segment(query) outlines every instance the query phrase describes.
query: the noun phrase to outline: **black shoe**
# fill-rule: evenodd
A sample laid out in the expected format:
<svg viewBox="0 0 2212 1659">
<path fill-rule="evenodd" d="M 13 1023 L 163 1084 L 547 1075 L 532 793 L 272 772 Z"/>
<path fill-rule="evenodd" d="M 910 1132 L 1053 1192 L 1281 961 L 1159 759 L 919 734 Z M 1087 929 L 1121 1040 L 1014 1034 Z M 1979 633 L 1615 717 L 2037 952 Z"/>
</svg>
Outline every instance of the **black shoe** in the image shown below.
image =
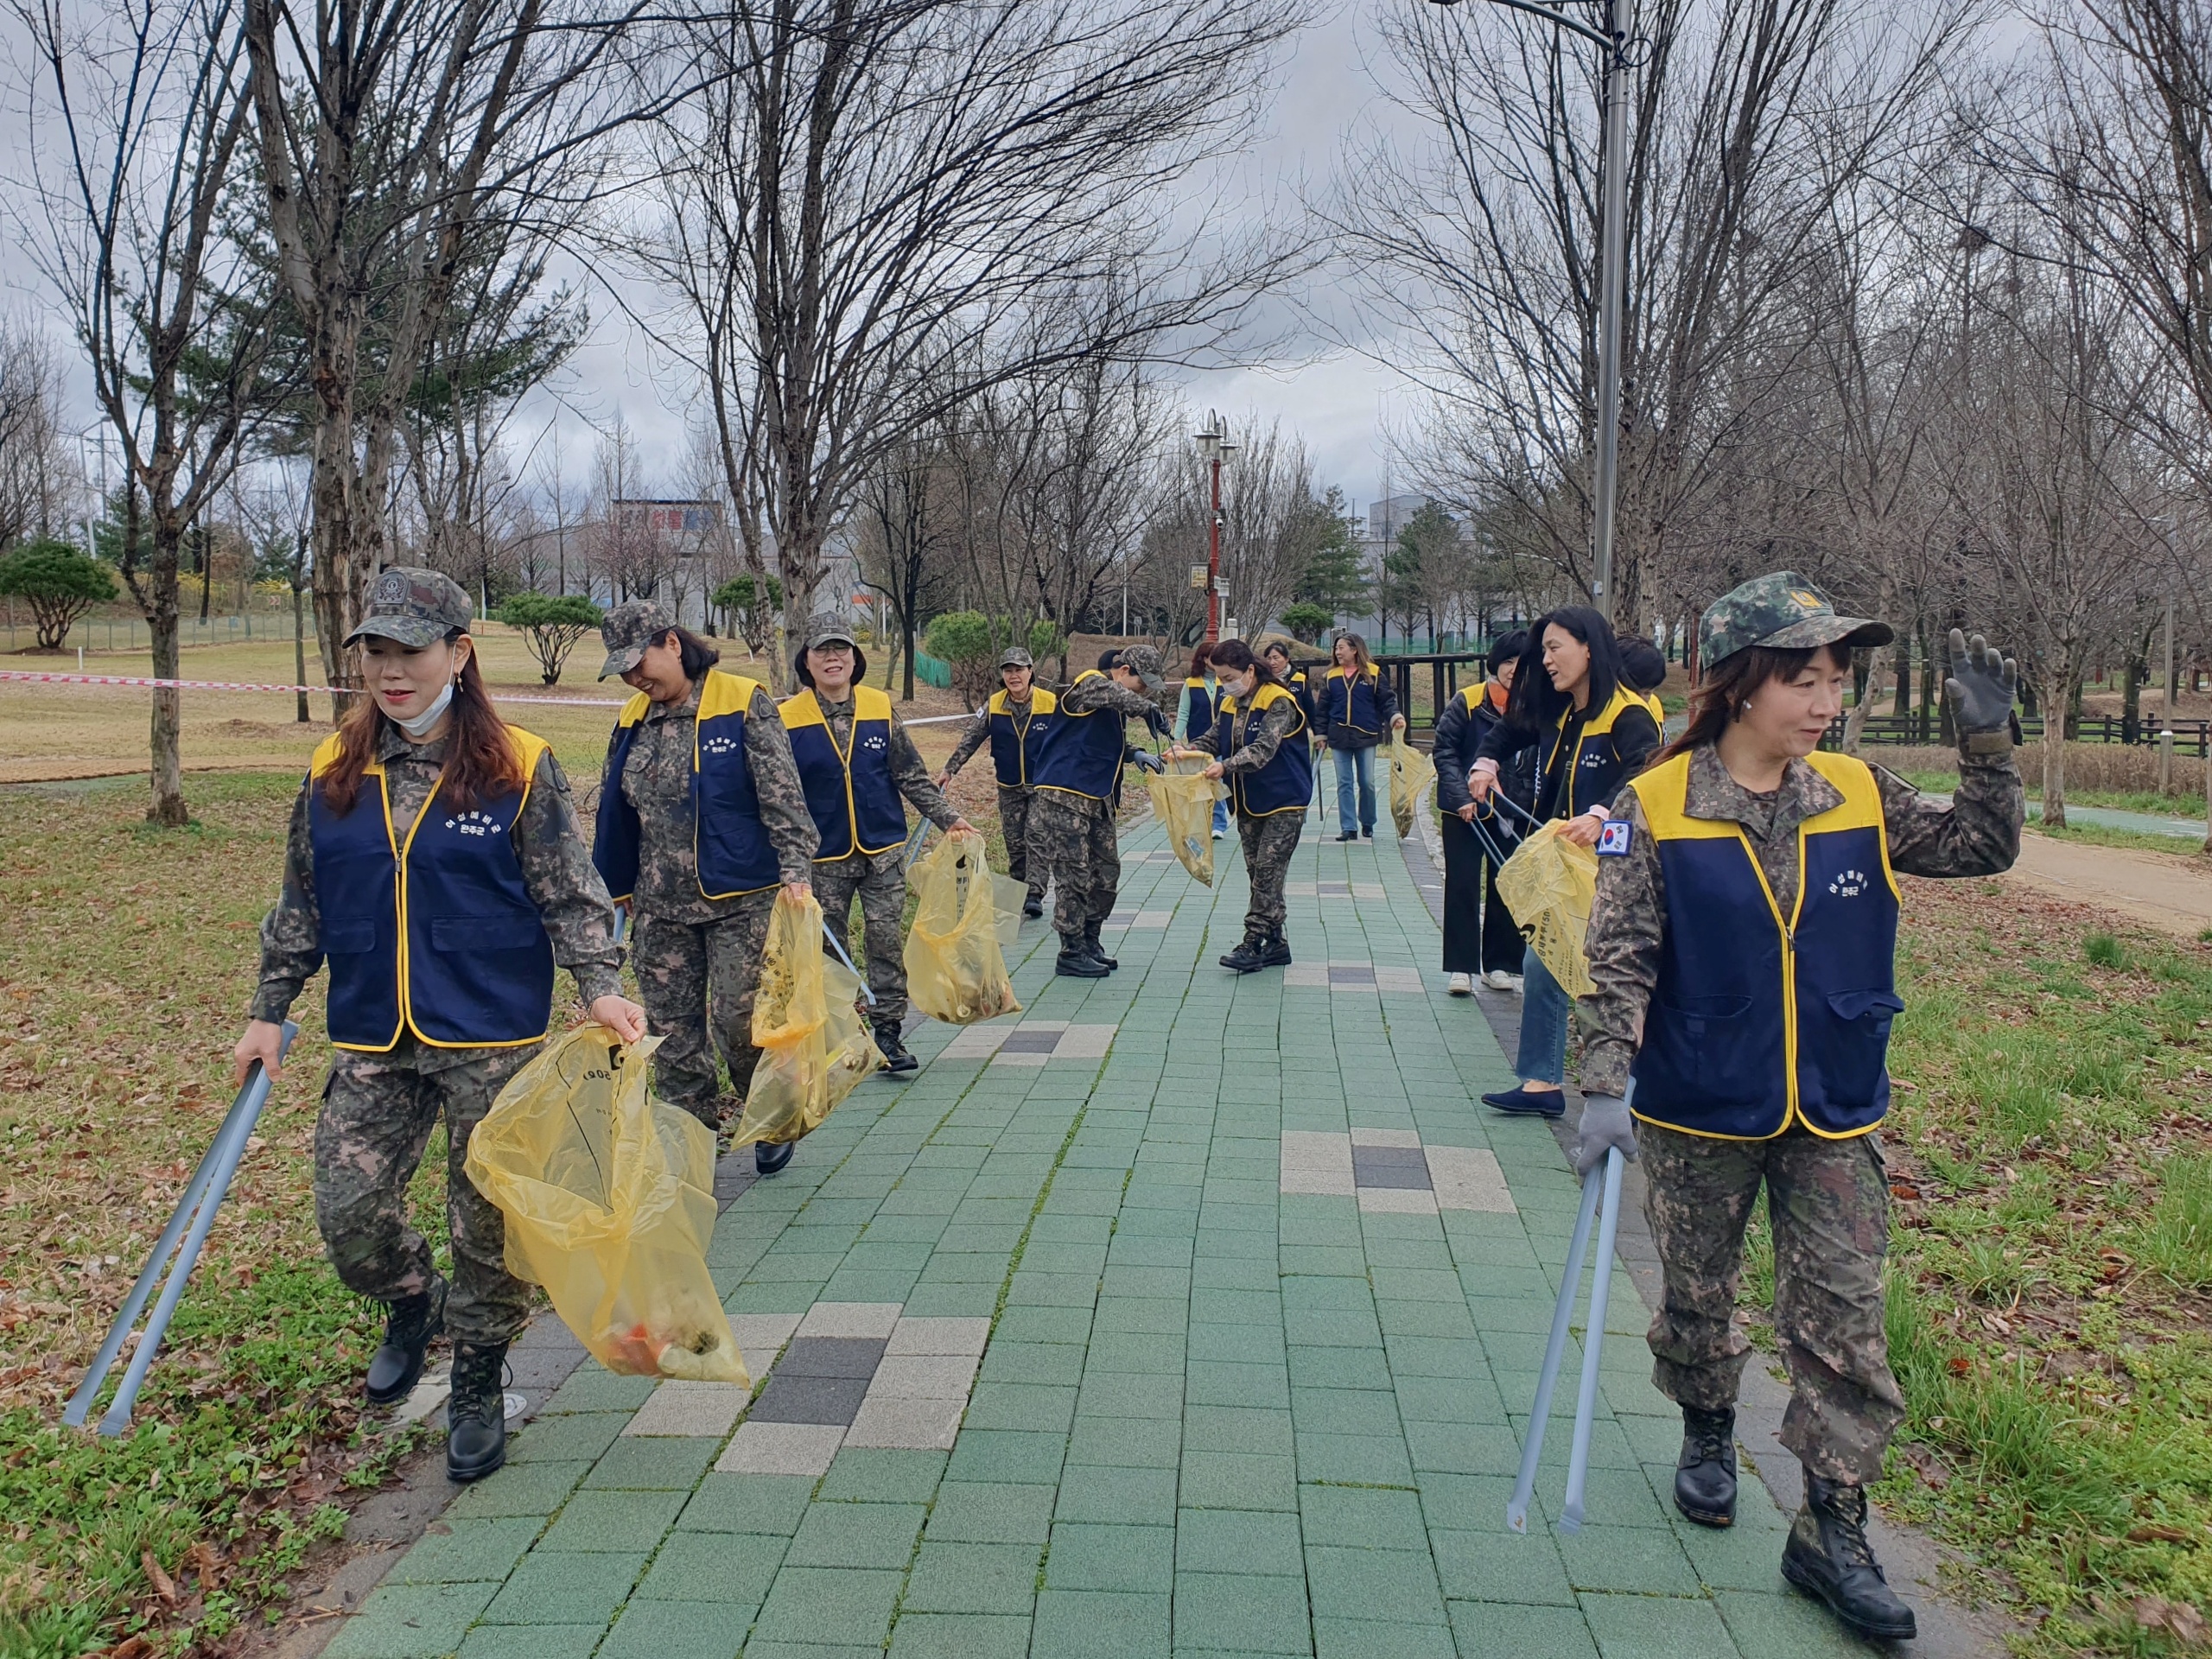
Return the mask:
<svg viewBox="0 0 2212 1659">
<path fill-rule="evenodd" d="M 873 1028 L 877 1046 L 884 1056 L 883 1071 L 895 1076 L 912 1073 L 918 1069 L 918 1060 L 903 1047 L 899 1027 L 888 1021 L 876 1023 Z"/>
<path fill-rule="evenodd" d="M 1868 1640 L 1910 1640 L 1917 1634 L 1916 1616 L 1889 1586 L 1866 1537 L 1866 1500 L 1863 1489 L 1822 1478 L 1806 1471 L 1806 1501 L 1794 1522 L 1782 1557 L 1781 1570 L 1785 1579 L 1802 1592 L 1824 1602 L 1839 1620 L 1855 1634 Z"/>
<path fill-rule="evenodd" d="M 1263 967 L 1276 967 L 1291 965 L 1293 958 L 1287 939 L 1280 931 L 1268 934 L 1262 944 L 1262 960 Z"/>
<path fill-rule="evenodd" d="M 1733 1410 L 1711 1412 L 1684 1407 L 1684 1442 L 1680 1454 L 1674 1489 L 1675 1505 L 1686 1518 L 1702 1526 L 1728 1528 L 1735 1518 L 1738 1482 Z"/>
<path fill-rule="evenodd" d="M 1110 971 L 1119 969 L 1118 960 L 1104 953 L 1100 938 L 1103 923 L 1093 922 L 1086 925 L 1084 934 L 1084 948 L 1092 958 L 1101 963 Z"/>
<path fill-rule="evenodd" d="M 456 1483 L 473 1482 L 495 1472 L 505 1461 L 507 1439 L 505 1415 L 505 1363 L 507 1344 L 482 1344 L 455 1343 L 452 1375 L 452 1392 L 448 1411 L 449 1433 L 447 1462 L 448 1478 Z"/>
<path fill-rule="evenodd" d="M 1354 832 L 1348 830 L 1338 835 L 1335 839 L 1340 843 L 1353 842 L 1358 839 L 1357 835 Z"/>
<path fill-rule="evenodd" d="M 1564 1116 L 1565 1093 L 1560 1090 L 1531 1091 L 1522 1086 L 1510 1090 L 1484 1094 L 1481 1097 L 1484 1103 L 1502 1113 L 1556 1119 Z"/>
<path fill-rule="evenodd" d="M 1374 836 L 1373 826 L 1363 826 L 1360 834 L 1360 839 L 1367 841 L 1372 841 Z"/>
<path fill-rule="evenodd" d="M 1111 970 L 1105 963 L 1091 955 L 1081 936 L 1061 935 L 1062 947 L 1056 960 L 1055 971 L 1058 976 L 1096 979 L 1105 977 Z"/>
<path fill-rule="evenodd" d="M 1040 899 L 1033 896 L 1027 899 L 1022 907 L 1021 914 L 1026 918 L 1037 918 L 1043 915 L 1043 907 Z"/>
<path fill-rule="evenodd" d="M 1256 972 L 1264 965 L 1263 955 L 1264 941 L 1261 935 L 1248 933 L 1237 947 L 1219 959 L 1219 964 L 1240 974 Z"/>
<path fill-rule="evenodd" d="M 442 1331 L 448 1285 L 442 1278 L 435 1278 L 430 1289 L 418 1295 L 389 1304 L 385 1333 L 368 1367 L 365 1386 L 365 1395 L 371 1405 L 386 1406 L 404 1399 L 411 1393 L 423 1372 L 429 1344 Z"/>
<path fill-rule="evenodd" d="M 755 1143 L 756 1173 L 764 1177 L 779 1173 L 789 1165 L 795 1152 L 796 1141 L 776 1144 L 762 1141 Z"/>
</svg>

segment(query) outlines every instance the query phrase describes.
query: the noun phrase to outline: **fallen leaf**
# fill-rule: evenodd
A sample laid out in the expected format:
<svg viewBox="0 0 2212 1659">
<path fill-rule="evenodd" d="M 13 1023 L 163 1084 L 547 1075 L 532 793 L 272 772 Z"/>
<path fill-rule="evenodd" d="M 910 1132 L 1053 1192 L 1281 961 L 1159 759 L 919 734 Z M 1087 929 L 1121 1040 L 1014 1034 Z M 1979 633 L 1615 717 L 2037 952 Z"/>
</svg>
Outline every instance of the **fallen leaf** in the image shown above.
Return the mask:
<svg viewBox="0 0 2212 1659">
<path fill-rule="evenodd" d="M 203 1593 L 219 1588 L 221 1582 L 220 1564 L 210 1545 L 203 1539 L 194 1543 L 188 1554 Z"/>
<path fill-rule="evenodd" d="M 142 1550 L 142 1567 L 156 1594 L 165 1604 L 175 1605 L 179 1599 L 175 1585 L 149 1548 Z"/>
<path fill-rule="evenodd" d="M 2139 1597 L 2132 1611 L 2135 1622 L 2147 1630 L 2164 1631 L 2184 1646 L 2195 1645 L 2205 1636 L 2207 1626 L 2203 1615 L 2193 1605 L 2152 1596 Z"/>
<path fill-rule="evenodd" d="M 2134 1543 L 2162 1542 L 2187 1543 L 2196 1541 L 2196 1535 L 2183 1529 L 2164 1524 L 2145 1524 L 2133 1529 L 2126 1535 L 2126 1541 Z"/>
<path fill-rule="evenodd" d="M 1892 1196 L 1901 1200 L 1911 1201 L 1919 1199 L 1922 1196 L 1920 1191 L 1916 1186 L 1903 1182 L 1892 1182 L 1890 1188 Z"/>
<path fill-rule="evenodd" d="M 1973 1369 L 1973 1363 L 1967 1357 L 1961 1355 L 1954 1355 L 1948 1363 L 1948 1368 L 1953 1375 L 1962 1376 L 1969 1374 Z"/>
</svg>

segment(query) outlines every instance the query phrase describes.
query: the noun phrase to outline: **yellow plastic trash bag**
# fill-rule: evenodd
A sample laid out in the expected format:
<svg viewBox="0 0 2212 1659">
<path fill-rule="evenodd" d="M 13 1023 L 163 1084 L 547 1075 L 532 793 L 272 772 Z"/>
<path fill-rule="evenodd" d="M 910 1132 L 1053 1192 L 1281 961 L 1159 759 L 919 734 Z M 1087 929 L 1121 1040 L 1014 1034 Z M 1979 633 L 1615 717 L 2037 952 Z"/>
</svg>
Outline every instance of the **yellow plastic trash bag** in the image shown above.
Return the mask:
<svg viewBox="0 0 2212 1659">
<path fill-rule="evenodd" d="M 1394 735 L 1389 746 L 1391 812 L 1400 839 L 1407 838 L 1413 833 L 1419 797 L 1435 779 L 1435 767 L 1429 756 L 1407 744 L 1402 734 Z"/>
<path fill-rule="evenodd" d="M 918 903 L 903 951 L 912 1006 L 943 1023 L 963 1026 L 1020 1010 L 1002 957 L 992 875 L 981 836 L 953 836 L 942 840 L 918 862 L 910 880 Z"/>
<path fill-rule="evenodd" d="M 649 1096 L 647 1060 L 661 1039 L 649 1037 L 626 1048 L 604 1027 L 591 1024 L 557 1037 L 510 1080 L 471 1137 L 464 1165 L 469 1180 L 505 1217 L 505 1265 L 518 1276 L 544 1287 L 559 1317 L 609 1371 L 749 1386 L 751 1381 L 706 1265 L 705 1254 L 715 1221 L 714 1134 L 689 1114 Z"/>
<path fill-rule="evenodd" d="M 1585 955 L 1585 938 L 1594 897 L 1598 863 L 1594 852 L 1562 838 L 1563 821 L 1553 820 L 1531 832 L 1498 871 L 1497 892 L 1544 966 L 1570 997 L 1594 992 Z"/>
<path fill-rule="evenodd" d="M 1155 810 L 1166 831 L 1169 846 L 1185 869 L 1204 885 L 1211 887 L 1214 862 L 1211 830 L 1215 803 L 1226 798 L 1229 791 L 1219 782 L 1204 778 L 1202 770 L 1212 761 L 1203 759 L 1167 761 L 1165 770 L 1146 774 L 1145 782 Z"/>
<path fill-rule="evenodd" d="M 1008 875 L 993 873 L 990 877 L 997 936 L 1002 950 L 1014 949 L 1019 942 L 1019 934 L 1028 895 L 1027 883 Z"/>
<path fill-rule="evenodd" d="M 798 1140 L 817 1127 L 855 1087 L 878 1069 L 883 1059 L 867 1023 L 856 1010 L 861 982 L 849 970 L 824 958 L 822 911 L 811 896 L 798 901 L 779 892 L 772 908 L 750 1035 L 761 1052 L 732 1143 L 735 1148 L 762 1141 L 775 1144 Z"/>
</svg>

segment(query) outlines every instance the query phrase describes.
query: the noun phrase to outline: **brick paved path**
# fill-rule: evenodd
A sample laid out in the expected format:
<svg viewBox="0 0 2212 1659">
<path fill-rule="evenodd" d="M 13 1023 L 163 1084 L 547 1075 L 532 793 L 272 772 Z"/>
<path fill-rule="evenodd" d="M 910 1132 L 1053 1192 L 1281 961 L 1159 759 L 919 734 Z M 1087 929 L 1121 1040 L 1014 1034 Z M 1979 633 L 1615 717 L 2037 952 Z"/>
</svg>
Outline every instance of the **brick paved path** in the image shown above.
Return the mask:
<svg viewBox="0 0 2212 1659">
<path fill-rule="evenodd" d="M 1748 1471 L 1738 1527 L 1718 1535 L 1676 1522 L 1667 1503 L 1679 1421 L 1649 1383 L 1642 1308 L 1617 1274 L 1584 1532 L 1509 1534 L 1503 1516 L 1577 1192 L 1545 1126 L 1494 1118 L 1473 1097 L 1510 1075 L 1477 1008 L 1443 996 L 1433 927 L 1391 842 L 1307 845 L 1290 888 L 1294 969 L 1237 978 L 1214 963 L 1240 936 L 1246 883 L 1230 855 L 1211 893 L 1187 879 L 1147 829 L 1131 837 L 1111 980 L 1057 980 L 1038 924 L 1025 930 L 1021 1017 L 962 1033 L 926 1024 L 909 1040 L 925 1065 L 912 1083 L 866 1084 L 772 1181 L 741 1186 L 720 1219 L 711 1259 L 756 1381 L 751 1406 L 734 1389 L 646 1383 L 578 1366 L 516 1437 L 511 1466 L 461 1496 L 324 1650 L 330 1658 L 823 1659 L 866 1654 L 1060 1659 L 1249 1652 L 1379 1659 L 1459 1656 L 1816 1656 L 1853 1651 L 1777 1574 L 1783 1519 Z M 1548 1518 L 1560 1495 L 1578 1355 L 1570 1354 L 1538 1495 Z M 539 1334 L 517 1369 L 522 1384 L 569 1368 Z"/>
</svg>

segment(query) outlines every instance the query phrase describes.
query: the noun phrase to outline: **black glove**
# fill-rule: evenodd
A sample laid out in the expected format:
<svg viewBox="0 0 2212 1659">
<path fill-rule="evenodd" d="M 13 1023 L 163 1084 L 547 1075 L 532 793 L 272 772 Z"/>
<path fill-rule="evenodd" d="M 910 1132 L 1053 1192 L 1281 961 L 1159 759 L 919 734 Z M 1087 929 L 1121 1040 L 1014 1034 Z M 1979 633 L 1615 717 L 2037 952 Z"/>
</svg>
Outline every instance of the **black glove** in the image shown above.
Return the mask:
<svg viewBox="0 0 2212 1659">
<path fill-rule="evenodd" d="M 1171 735 L 1171 724 L 1166 714 L 1154 705 L 1147 709 L 1144 717 L 1147 726 L 1157 740 L 1166 741 Z"/>
<path fill-rule="evenodd" d="M 1977 632 L 1970 640 L 1957 628 L 1950 630 L 1949 645 L 1954 672 L 1945 681 L 1945 693 L 1952 709 L 1955 725 L 1962 738 L 1971 734 L 2008 732 L 2018 691 L 2018 664 L 1988 647 L 1984 637 Z"/>
</svg>

